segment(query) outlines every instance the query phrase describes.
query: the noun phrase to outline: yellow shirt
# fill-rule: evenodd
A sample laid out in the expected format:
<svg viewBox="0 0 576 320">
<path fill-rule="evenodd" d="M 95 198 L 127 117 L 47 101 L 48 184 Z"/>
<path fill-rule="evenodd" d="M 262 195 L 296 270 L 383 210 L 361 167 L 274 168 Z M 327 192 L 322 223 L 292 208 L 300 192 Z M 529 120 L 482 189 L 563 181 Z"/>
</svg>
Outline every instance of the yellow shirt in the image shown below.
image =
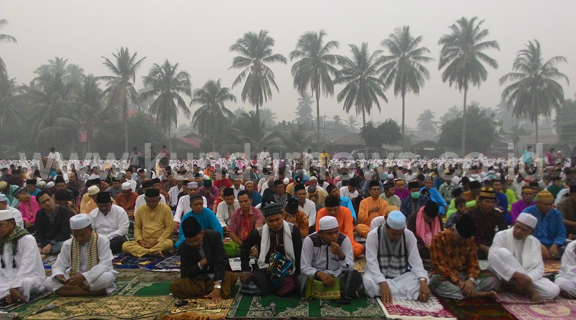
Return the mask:
<svg viewBox="0 0 576 320">
<path fill-rule="evenodd" d="M 157 207 L 152 211 L 147 205 L 143 205 L 138 208 L 135 214 L 134 233 L 135 241 L 143 240 L 147 242 L 159 242 L 171 238 L 173 227 L 173 216 L 169 206 L 160 202 Z"/>
<path fill-rule="evenodd" d="M 326 167 L 330 160 L 330 155 L 327 153 L 324 152 L 320 154 L 321 165 L 322 167 Z"/>
</svg>

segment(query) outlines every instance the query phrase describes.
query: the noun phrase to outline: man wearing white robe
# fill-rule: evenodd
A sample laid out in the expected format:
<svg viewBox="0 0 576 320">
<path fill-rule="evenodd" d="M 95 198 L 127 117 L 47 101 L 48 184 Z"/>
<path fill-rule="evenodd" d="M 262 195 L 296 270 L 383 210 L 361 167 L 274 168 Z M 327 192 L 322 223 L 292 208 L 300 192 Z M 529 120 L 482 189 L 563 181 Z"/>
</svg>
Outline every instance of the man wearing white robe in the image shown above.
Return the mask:
<svg viewBox="0 0 576 320">
<path fill-rule="evenodd" d="M 564 293 L 570 295 L 573 299 L 576 298 L 576 241 L 572 241 L 566 248 L 561 260 L 561 267 L 557 276 L 556 275 L 555 284 L 559 286 L 560 290 Z"/>
<path fill-rule="evenodd" d="M 235 211 L 240 208 L 240 206 L 235 193 L 234 188 L 225 188 L 223 192 L 224 200 L 218 204 L 216 212 L 216 216 L 221 225 L 224 230 L 225 235 L 227 234 L 230 221 L 230 218 Z"/>
<path fill-rule="evenodd" d="M 109 294 L 115 290 L 116 286 L 114 282 L 117 272 L 113 269 L 112 262 L 113 257 L 110 247 L 109 240 L 104 236 L 99 236 L 94 232 L 87 215 L 78 214 L 70 218 L 70 226 L 73 238 L 65 241 L 55 263 L 52 268 L 52 276 L 44 281 L 44 286 L 49 290 L 64 296 L 104 296 Z M 75 274 L 71 274 L 71 270 L 76 262 L 72 260 L 73 241 L 77 241 L 79 249 L 78 260 L 78 272 Z M 97 241 L 96 248 L 98 257 L 95 264 L 90 268 L 89 257 L 91 241 Z"/>
<path fill-rule="evenodd" d="M 388 215 L 385 224 L 371 230 L 368 234 L 366 242 L 366 270 L 363 276 L 363 281 L 366 295 L 370 297 L 380 296 L 383 303 L 392 303 L 392 298 L 427 301 L 430 296 L 431 292 L 428 286 L 428 274 L 424 267 L 418 251 L 416 238 L 412 232 L 406 228 L 406 218 L 402 212 L 395 210 Z M 380 259 L 385 256 L 390 256 L 389 266 L 383 266 Z M 393 268 L 399 262 L 407 262 L 402 270 Z M 410 271 L 407 266 L 411 266 Z"/>
<path fill-rule="evenodd" d="M 17 209 L 9 206 L 7 200 L 6 196 L 4 194 L 0 194 L 0 210 L 9 210 L 12 214 L 17 226 L 21 227 L 19 228 L 24 228 L 24 224 L 23 219 L 21 212 Z"/>
<path fill-rule="evenodd" d="M 489 268 L 498 278 L 504 282 L 502 289 L 508 291 L 525 294 L 534 302 L 540 302 L 544 300 L 553 299 L 558 295 L 560 291 L 559 287 L 547 278 L 543 278 L 544 272 L 544 267 L 541 252 L 540 242 L 532 235 L 538 221 L 535 216 L 525 213 L 521 213 L 515 222 L 514 227 L 497 233 L 490 248 L 488 258 Z"/>
<path fill-rule="evenodd" d="M 110 248 L 113 254 L 116 254 L 122 251 L 122 244 L 128 240 L 127 237 L 130 223 L 126 211 L 121 207 L 111 202 L 110 193 L 105 191 L 103 192 L 99 192 L 96 200 L 98 208 L 93 210 L 89 214 L 89 218 L 95 232 L 102 236 L 104 236 L 110 241 Z"/>
<path fill-rule="evenodd" d="M 0 245 L 2 246 L 0 276 L 0 299 L 4 299 L 7 303 L 22 302 L 27 302 L 31 295 L 35 293 L 43 290 L 43 283 L 45 279 L 45 271 L 35 239 L 32 235 L 28 234 L 26 230 L 18 227 L 10 210 L 0 210 Z M 12 248 L 16 249 L 15 254 Z"/>
<path fill-rule="evenodd" d="M 190 196 L 198 193 L 199 187 L 197 182 L 189 182 L 187 185 L 187 195 L 181 196 L 178 202 L 176 209 L 174 213 L 175 229 L 177 233 L 181 222 L 182 217 L 188 212 L 190 211 Z M 207 209 L 207 199 L 202 195 L 203 201 L 203 207 Z M 212 210 L 212 208 L 209 209 Z"/>
</svg>

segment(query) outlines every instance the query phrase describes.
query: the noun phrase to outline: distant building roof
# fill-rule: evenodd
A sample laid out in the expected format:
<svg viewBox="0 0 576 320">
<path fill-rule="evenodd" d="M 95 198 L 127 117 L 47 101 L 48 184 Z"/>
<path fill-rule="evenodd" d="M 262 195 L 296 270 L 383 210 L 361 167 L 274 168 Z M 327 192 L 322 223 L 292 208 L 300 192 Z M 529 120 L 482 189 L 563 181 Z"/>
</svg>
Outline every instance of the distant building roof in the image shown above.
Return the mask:
<svg viewBox="0 0 576 320">
<path fill-rule="evenodd" d="M 330 140 L 329 143 L 333 145 L 344 146 L 356 146 L 361 145 L 361 146 L 365 145 L 365 142 L 363 138 L 357 133 L 347 133 L 346 135 Z"/>
</svg>

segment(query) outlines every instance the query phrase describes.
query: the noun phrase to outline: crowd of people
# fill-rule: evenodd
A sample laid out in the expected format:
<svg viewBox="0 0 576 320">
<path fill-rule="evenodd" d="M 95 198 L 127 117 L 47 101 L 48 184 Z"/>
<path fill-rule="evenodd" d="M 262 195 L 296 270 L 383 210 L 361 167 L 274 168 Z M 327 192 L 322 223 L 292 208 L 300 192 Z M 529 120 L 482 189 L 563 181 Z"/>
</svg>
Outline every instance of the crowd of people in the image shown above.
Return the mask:
<svg viewBox="0 0 576 320">
<path fill-rule="evenodd" d="M 112 266 L 113 256 L 121 252 L 135 256 L 164 256 L 177 250 L 181 260 L 181 278 L 172 283 L 170 290 L 177 298 L 203 297 L 218 300 L 230 297 L 234 285 L 240 277 L 242 294 L 257 295 L 298 293 L 305 297 L 337 297 L 344 303 L 356 298 L 361 287 L 367 296 L 390 302 L 394 299 L 428 300 L 432 294 L 455 299 L 496 296 L 499 291 L 510 291 L 525 295 L 533 301 L 552 299 L 560 294 L 576 298 L 576 242 L 570 240 L 576 239 L 576 172 L 569 161 L 551 161 L 538 167 L 536 159 L 463 159 L 348 161 L 333 159 L 324 151 L 315 160 L 310 149 L 298 158 L 285 161 L 272 158 L 265 149 L 252 160 L 234 158 L 160 161 L 149 167 L 132 157 L 126 161 L 87 163 L 59 159 L 44 176 L 35 162 L 0 161 L 0 255 L 2 259 L 0 295 L 8 301 L 26 301 L 31 294 L 45 288 L 63 296 L 106 295 L 114 291 L 116 273 Z M 545 260 L 561 260 L 562 267 L 555 278 L 544 277 Z M 46 255 L 58 255 L 50 277 L 46 279 L 42 262 Z M 355 260 L 363 254 L 367 262 L 364 275 L 354 270 Z M 228 257 L 241 257 L 241 273 L 232 272 Z M 481 273 L 480 260 L 486 260 L 490 273 Z"/>
</svg>

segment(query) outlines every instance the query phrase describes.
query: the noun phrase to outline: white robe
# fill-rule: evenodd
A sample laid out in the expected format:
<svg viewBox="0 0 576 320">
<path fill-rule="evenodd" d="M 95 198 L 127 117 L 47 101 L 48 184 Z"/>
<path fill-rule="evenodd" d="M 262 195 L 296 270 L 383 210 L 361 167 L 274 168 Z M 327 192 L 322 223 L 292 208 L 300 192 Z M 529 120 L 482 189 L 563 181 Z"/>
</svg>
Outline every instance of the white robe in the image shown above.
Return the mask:
<svg viewBox="0 0 576 320">
<path fill-rule="evenodd" d="M 419 278 L 425 278 L 427 282 L 429 280 L 427 271 L 424 269 L 422 261 L 418 251 L 416 238 L 410 230 L 404 228 L 404 236 L 406 240 L 406 248 L 408 255 L 408 264 L 412 267 L 411 271 L 404 274 L 393 279 L 387 279 L 382 273 L 380 269 L 378 258 L 379 243 L 378 242 L 378 228 L 369 231 L 366 242 L 366 259 L 367 261 L 366 270 L 363 276 L 363 282 L 366 294 L 370 297 L 381 296 L 380 282 L 387 282 L 394 299 L 400 299 L 417 300 L 420 294 L 420 283 Z"/>
<path fill-rule="evenodd" d="M 497 233 L 490 248 L 488 256 L 489 269 L 500 279 L 506 281 L 510 281 L 514 273 L 517 272 L 527 275 L 532 281 L 533 287 L 540 295 L 544 299 L 554 299 L 559 293 L 559 287 L 548 279 L 543 277 L 544 273 L 544 267 L 541 255 L 541 249 L 540 242 L 534 237 L 530 235 L 525 240 L 521 241 L 514 239 L 512 235 L 513 228 Z M 523 252 L 528 249 L 531 252 Z"/>
<path fill-rule="evenodd" d="M 316 207 L 314 202 L 308 199 L 305 199 L 304 207 L 299 205 L 299 210 L 303 211 L 307 216 L 309 221 L 309 227 L 312 227 L 316 225 L 316 218 L 317 212 Z"/>
<path fill-rule="evenodd" d="M 17 288 L 22 296 L 27 300 L 31 295 L 44 289 L 43 284 L 45 277 L 45 271 L 35 238 L 31 235 L 26 235 L 18 240 L 17 249 L 17 253 L 14 257 L 16 264 L 16 268 L 12 268 L 13 262 L 12 244 L 8 243 L 4 245 L 4 250 L 2 258 L 6 265 L 6 268 L 0 268 L 0 297 L 4 297 L 8 294 L 10 289 Z"/>
<path fill-rule="evenodd" d="M 18 209 L 10 207 L 7 207 L 6 210 L 9 210 L 12 214 L 15 220 L 16 225 L 20 227 L 20 228 L 24 228 L 24 224 L 22 215 L 20 211 Z"/>
<path fill-rule="evenodd" d="M 130 223 L 126 211 L 118 205 L 112 204 L 111 211 L 106 215 L 101 213 L 98 208 L 89 213 L 89 218 L 93 228 L 95 233 L 107 237 L 109 241 L 118 236 L 127 236 Z"/>
<path fill-rule="evenodd" d="M 230 220 L 231 215 L 228 210 L 228 204 L 224 201 L 223 201 L 218 204 L 216 212 L 216 216 L 222 227 L 228 227 Z M 233 212 L 240 208 L 238 200 L 234 200 L 233 208 Z"/>
<path fill-rule="evenodd" d="M 567 292 L 574 297 L 576 297 L 576 241 L 572 241 L 566 248 L 562 257 L 561 263 L 561 267 L 557 276 L 555 280 L 555 284 L 559 286 L 561 290 Z"/>
<path fill-rule="evenodd" d="M 90 291 L 97 291 L 106 288 L 108 293 L 113 292 L 116 288 L 114 281 L 118 272 L 114 270 L 112 264 L 113 256 L 110 247 L 109 240 L 103 236 L 98 236 L 98 259 L 99 263 L 88 270 L 88 256 L 89 252 L 88 243 L 80 246 L 80 267 L 79 272 L 83 274 L 86 279 L 84 283 L 90 287 Z M 67 280 L 70 276 L 71 254 L 72 239 L 68 239 L 64 243 L 56 261 L 52 268 L 52 276 L 44 281 L 44 286 L 49 290 L 55 292 L 63 286 L 55 277 L 57 275 L 64 275 Z"/>
</svg>

